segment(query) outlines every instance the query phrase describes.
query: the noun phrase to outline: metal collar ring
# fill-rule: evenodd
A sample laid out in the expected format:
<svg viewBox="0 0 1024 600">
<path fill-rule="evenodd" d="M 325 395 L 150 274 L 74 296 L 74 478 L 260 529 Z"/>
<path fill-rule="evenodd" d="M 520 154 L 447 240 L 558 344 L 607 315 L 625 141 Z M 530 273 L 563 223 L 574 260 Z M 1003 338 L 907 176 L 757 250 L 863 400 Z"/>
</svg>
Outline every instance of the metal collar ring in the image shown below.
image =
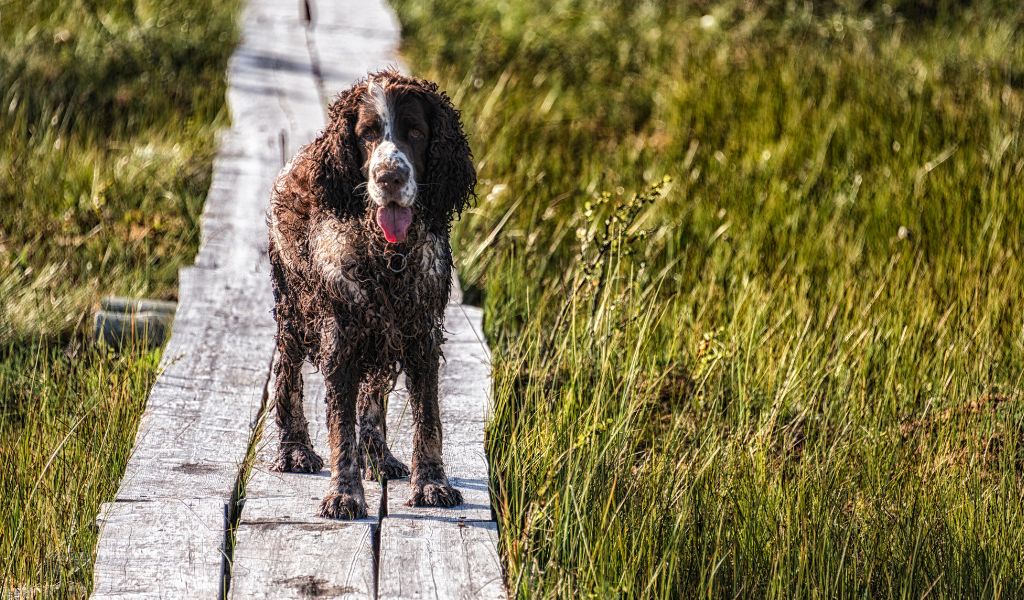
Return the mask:
<svg viewBox="0 0 1024 600">
<path fill-rule="evenodd" d="M 407 266 L 407 258 L 405 254 L 397 253 L 388 256 L 388 268 L 395 273 L 399 273 L 405 270 Z"/>
</svg>

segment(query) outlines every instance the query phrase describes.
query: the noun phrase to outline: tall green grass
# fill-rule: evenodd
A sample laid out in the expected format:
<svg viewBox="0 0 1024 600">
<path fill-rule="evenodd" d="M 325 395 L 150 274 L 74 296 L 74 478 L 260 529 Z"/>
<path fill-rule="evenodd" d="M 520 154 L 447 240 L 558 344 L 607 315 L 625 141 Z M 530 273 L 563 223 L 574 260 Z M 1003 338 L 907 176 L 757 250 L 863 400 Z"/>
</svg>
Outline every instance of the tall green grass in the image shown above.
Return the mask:
<svg viewBox="0 0 1024 600">
<path fill-rule="evenodd" d="M 82 597 L 88 593 L 96 534 L 95 518 L 101 503 L 112 499 L 131 448 L 148 389 L 155 375 L 160 352 L 131 348 L 117 355 L 94 347 L 88 338 L 90 312 L 101 294 L 174 298 L 177 269 L 191 261 L 198 243 L 198 220 L 209 183 L 217 129 L 225 124 L 224 98 L 226 65 L 237 36 L 234 21 L 239 2 L 225 2 L 0 0 L 0 469 L 0 597 Z"/>
<path fill-rule="evenodd" d="M 509 586 L 520 597 L 1018 597 L 1024 594 L 1024 405 L 1021 396 L 1024 367 L 1024 12 L 1015 2 L 688 2 L 588 0 L 519 1 L 397 0 L 407 56 L 416 72 L 439 80 L 463 110 L 481 175 L 480 203 L 456 230 L 463 279 L 486 308 L 485 326 L 495 352 L 494 412 L 488 443 Z"/>
</svg>

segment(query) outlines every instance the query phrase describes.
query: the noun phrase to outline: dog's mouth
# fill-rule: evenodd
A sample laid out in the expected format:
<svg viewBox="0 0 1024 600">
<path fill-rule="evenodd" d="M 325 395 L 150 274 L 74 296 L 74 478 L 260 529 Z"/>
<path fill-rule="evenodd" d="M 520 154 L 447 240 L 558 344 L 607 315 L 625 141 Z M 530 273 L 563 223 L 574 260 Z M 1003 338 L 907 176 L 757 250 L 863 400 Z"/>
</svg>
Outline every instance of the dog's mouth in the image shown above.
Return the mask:
<svg viewBox="0 0 1024 600">
<path fill-rule="evenodd" d="M 389 243 L 399 243 L 405 240 L 412 222 L 412 207 L 401 206 L 393 202 L 378 208 L 376 214 L 377 222 Z"/>
</svg>

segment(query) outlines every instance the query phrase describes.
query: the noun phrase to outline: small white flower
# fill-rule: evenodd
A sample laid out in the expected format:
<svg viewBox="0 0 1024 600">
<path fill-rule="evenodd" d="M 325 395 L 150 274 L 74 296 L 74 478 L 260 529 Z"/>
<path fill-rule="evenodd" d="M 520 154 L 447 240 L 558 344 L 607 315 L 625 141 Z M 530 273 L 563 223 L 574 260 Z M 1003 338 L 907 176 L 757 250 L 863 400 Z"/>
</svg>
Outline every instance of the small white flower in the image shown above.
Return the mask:
<svg viewBox="0 0 1024 600">
<path fill-rule="evenodd" d="M 507 184 L 495 184 L 487 195 L 486 200 L 487 202 L 493 201 L 499 198 L 507 192 L 508 188 Z"/>
</svg>

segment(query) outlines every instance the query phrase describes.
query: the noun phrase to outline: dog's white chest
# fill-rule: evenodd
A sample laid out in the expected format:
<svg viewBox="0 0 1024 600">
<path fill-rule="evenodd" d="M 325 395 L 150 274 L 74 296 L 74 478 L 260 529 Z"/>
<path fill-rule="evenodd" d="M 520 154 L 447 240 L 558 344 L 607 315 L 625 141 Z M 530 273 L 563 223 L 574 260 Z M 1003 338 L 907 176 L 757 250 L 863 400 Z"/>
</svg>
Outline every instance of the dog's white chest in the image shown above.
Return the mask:
<svg viewBox="0 0 1024 600">
<path fill-rule="evenodd" d="M 419 268 L 423 273 L 436 278 L 446 276 L 447 266 L 447 262 L 446 258 L 449 251 L 445 242 L 440 236 L 428 233 L 426 236 L 426 242 L 420 245 L 418 255 Z"/>
<path fill-rule="evenodd" d="M 358 255 L 352 241 L 351 229 L 340 221 L 333 219 L 325 219 L 318 222 L 311 230 L 309 240 L 309 250 L 311 261 L 331 294 L 337 298 L 360 302 L 366 300 L 366 292 L 358 281 Z"/>
</svg>

